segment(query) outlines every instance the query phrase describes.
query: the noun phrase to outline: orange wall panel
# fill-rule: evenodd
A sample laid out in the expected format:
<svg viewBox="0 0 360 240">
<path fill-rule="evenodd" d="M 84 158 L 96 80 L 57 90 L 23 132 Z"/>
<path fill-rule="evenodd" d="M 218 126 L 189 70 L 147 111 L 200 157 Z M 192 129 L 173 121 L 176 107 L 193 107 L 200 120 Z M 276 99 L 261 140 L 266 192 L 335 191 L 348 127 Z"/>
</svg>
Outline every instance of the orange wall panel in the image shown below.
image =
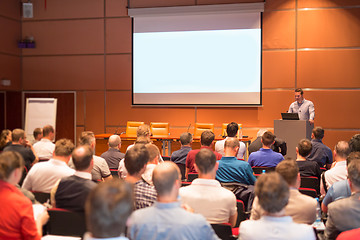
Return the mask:
<svg viewBox="0 0 360 240">
<path fill-rule="evenodd" d="M 16 19 L 20 20 L 20 13 L 21 5 L 20 1 L 8 0 L 4 1 L 0 1 L 0 15 L 14 19 Z"/>
<path fill-rule="evenodd" d="M 92 131 L 96 134 L 104 133 L 105 131 L 105 127 L 104 116 L 105 112 L 104 103 L 105 99 L 104 98 L 104 92 L 102 91 L 86 91 L 85 95 L 86 97 L 86 106 L 85 119 L 86 127 L 85 127 L 87 131 Z"/>
<path fill-rule="evenodd" d="M 17 21 L 8 19 L 6 18 L 0 17 L 0 35 L 1 33 L 0 42 L 0 52 L 12 54 L 20 55 L 20 50 L 17 46 L 17 42 L 21 39 L 21 23 Z"/>
<path fill-rule="evenodd" d="M 226 4 L 243 3 L 248 3 L 265 2 L 262 0 L 198 0 L 195 2 L 199 5 L 204 4 Z"/>
<path fill-rule="evenodd" d="M 124 18 L 120 18 L 108 19 L 106 21 L 106 52 L 109 53 L 131 53 L 131 44 L 132 46 L 131 40 L 132 38 L 131 19 L 128 17 Z"/>
<path fill-rule="evenodd" d="M 150 0 L 152 1 L 146 0 L 129 0 L 129 6 L 130 8 L 157 7 L 176 6 L 180 6 L 195 5 L 196 0 L 166 0 L 168 1 L 160 0 Z"/>
<path fill-rule="evenodd" d="M 104 16 L 104 0 L 58 0 L 44 1 L 40 0 L 38 1 L 32 1 L 33 5 L 33 15 L 35 20 L 40 19 L 58 19 L 79 18 L 102 17 Z M 44 6 L 46 1 L 46 7 Z"/>
<path fill-rule="evenodd" d="M 23 76 L 23 86 L 24 90 L 89 90 L 104 89 L 104 56 L 53 56 L 51 57 L 24 57 L 22 66 Z"/>
<path fill-rule="evenodd" d="M 195 112 L 193 108 L 159 107 L 131 107 L 131 91 L 108 91 L 106 94 L 106 125 L 126 125 L 126 121 L 143 121 L 149 124 L 151 122 L 168 122 L 172 125 L 181 126 L 188 126 L 191 122 L 193 125 L 194 121 Z"/>
<path fill-rule="evenodd" d="M 298 48 L 338 47 L 355 47 L 360 46 L 360 8 L 351 8 L 347 9 L 335 9 L 313 10 L 298 11 Z"/>
<path fill-rule="evenodd" d="M 130 54 L 122 54 L 120 55 L 107 55 L 106 58 L 106 89 L 117 90 L 131 90 L 131 78 L 132 74 L 131 71 L 132 59 Z"/>
<path fill-rule="evenodd" d="M 360 91 L 354 90 L 320 90 L 316 91 L 308 91 L 304 94 L 305 98 L 310 100 L 314 102 L 315 108 L 315 125 L 320 126 L 324 128 L 337 128 L 360 129 L 360 111 L 358 111 L 358 104 L 360 97 Z"/>
<path fill-rule="evenodd" d="M 36 48 L 32 49 L 23 49 L 23 55 L 61 54 L 87 54 L 104 53 L 104 20 L 100 19 L 93 19 L 91 20 L 54 21 L 24 22 L 23 24 L 22 31 L 23 37 L 28 36 L 33 36 L 36 43 Z"/>
<path fill-rule="evenodd" d="M 353 6 L 360 5 L 360 1 L 358 0 L 300 0 L 302 1 L 298 1 L 298 8 L 311 8 L 330 7 L 334 7 L 349 6 Z"/>
<path fill-rule="evenodd" d="M 294 9 L 295 7 L 295 0 L 266 0 L 265 5 L 265 11 L 272 10 L 277 10 L 290 9 Z"/>
<path fill-rule="evenodd" d="M 360 82 L 359 78 L 360 74 L 360 49 L 355 49 L 353 50 L 333 50 L 311 51 L 298 51 L 298 86 L 305 88 L 360 88 Z"/>
<path fill-rule="evenodd" d="M 323 139 L 323 143 L 328 146 L 331 150 L 334 150 L 334 146 L 335 146 L 337 142 L 342 141 L 349 141 L 353 135 L 358 134 L 360 133 L 360 131 L 352 131 L 334 130 L 333 129 L 329 130 L 325 129 L 325 134 Z"/>
<path fill-rule="evenodd" d="M 126 0 L 106 0 L 106 17 L 114 17 L 123 16 L 127 16 L 127 9 L 128 1 Z"/>
<path fill-rule="evenodd" d="M 85 95 L 83 91 L 77 91 L 76 94 L 76 125 L 85 125 L 84 117 L 85 113 Z"/>
<path fill-rule="evenodd" d="M 262 56 L 263 60 L 262 69 L 262 88 L 294 88 L 295 68 L 295 51 L 264 51 Z"/>
<path fill-rule="evenodd" d="M 74 144 L 77 145 L 78 144 L 78 140 L 80 136 L 80 134 L 84 131 L 84 127 L 76 127 L 76 139 Z"/>
<path fill-rule="evenodd" d="M 263 12 L 263 49 L 279 49 L 286 48 L 286 49 L 295 47 L 295 11 L 278 11 L 274 12 Z"/>
<path fill-rule="evenodd" d="M 11 85 L 9 86 L 4 86 L 0 83 L 0 90 L 20 90 L 21 88 L 21 61 L 20 57 L 12 56 L 8 55 L 0 54 L 0 79 L 6 79 L 11 80 Z"/>
</svg>

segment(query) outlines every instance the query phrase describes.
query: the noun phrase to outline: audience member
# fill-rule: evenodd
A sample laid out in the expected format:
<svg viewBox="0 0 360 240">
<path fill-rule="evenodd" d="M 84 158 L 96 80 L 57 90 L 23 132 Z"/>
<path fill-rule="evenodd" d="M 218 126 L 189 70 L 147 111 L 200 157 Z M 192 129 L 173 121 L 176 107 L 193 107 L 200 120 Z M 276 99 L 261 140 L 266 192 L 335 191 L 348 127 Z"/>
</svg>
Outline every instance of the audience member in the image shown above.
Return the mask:
<svg viewBox="0 0 360 240">
<path fill-rule="evenodd" d="M 69 162 L 72 152 L 74 149 L 74 144 L 70 140 L 66 139 L 60 139 L 55 143 L 55 147 L 54 156 L 48 161 L 38 163 L 33 166 L 28 173 L 26 177 L 22 186 L 24 188 L 31 191 L 35 191 L 49 193 L 58 180 L 64 177 L 73 175 L 76 172 L 67 165 L 68 161 Z"/>
<path fill-rule="evenodd" d="M 142 174 L 144 173 L 148 163 L 149 159 L 149 152 L 144 144 L 135 144 L 132 148 L 128 149 L 128 150 L 125 154 L 125 166 L 128 172 L 127 176 L 125 180 L 128 182 L 133 184 L 134 186 L 135 209 L 145 208 L 151 206 L 156 200 L 156 196 L 157 196 L 155 188 L 148 183 L 142 178 Z"/>
<path fill-rule="evenodd" d="M 94 181 L 100 181 L 104 180 L 106 181 L 112 179 L 112 176 L 109 167 L 104 158 L 95 155 L 96 140 L 95 137 L 94 133 L 91 131 L 85 131 L 83 132 L 82 132 L 80 137 L 79 140 L 79 145 L 81 146 L 86 145 L 90 146 L 93 152 L 93 168 L 91 172 L 93 182 Z M 73 165 L 72 159 L 69 164 L 72 168 L 75 168 L 74 163 Z"/>
<path fill-rule="evenodd" d="M 303 177 L 307 177 L 312 176 L 317 177 L 320 182 L 321 171 L 319 165 L 314 161 L 310 161 L 305 158 L 311 153 L 312 149 L 312 143 L 307 139 L 303 139 L 301 140 L 300 140 L 297 147 L 296 148 L 296 153 L 297 155 L 296 162 L 299 168 L 300 175 Z"/>
<path fill-rule="evenodd" d="M 96 183 L 91 180 L 91 173 L 93 166 L 93 154 L 92 150 L 90 146 L 84 145 L 85 146 L 80 146 L 75 149 L 72 154 L 72 159 L 75 166 L 76 171 L 74 175 L 67 177 L 63 178 L 55 185 L 51 191 L 51 203 L 53 207 L 61 208 L 77 212 L 84 212 L 85 204 L 86 199 L 91 190 L 96 186 Z"/>
<path fill-rule="evenodd" d="M 343 180 L 347 178 L 347 164 L 346 160 L 348 155 L 350 154 L 350 150 L 348 142 L 343 141 L 339 141 L 335 146 L 334 151 L 334 158 L 335 160 L 330 170 L 324 172 L 321 177 L 320 188 L 321 194 L 324 195 L 326 194 L 328 188 L 332 186 L 333 183 Z"/>
<path fill-rule="evenodd" d="M 319 167 L 325 167 L 328 169 L 330 168 L 333 160 L 333 157 L 331 149 L 324 144 L 323 144 L 322 140 L 324 137 L 324 129 L 320 127 L 315 127 L 312 131 L 311 139 L 312 146 L 312 150 L 310 154 L 307 158 L 307 160 L 312 161 L 316 161 L 319 165 Z"/>
<path fill-rule="evenodd" d="M 327 213 L 328 208 L 327 208 L 330 203 L 337 200 L 348 197 L 351 195 L 351 191 L 348 179 L 345 179 L 334 183 L 328 190 L 324 199 L 323 199 L 321 207 L 323 212 Z M 360 152 L 353 152 L 348 155 L 348 156 L 346 160 L 347 162 L 347 167 L 353 161 L 360 161 Z"/>
<path fill-rule="evenodd" d="M 150 126 L 146 124 L 141 124 L 137 129 L 137 138 L 134 144 L 130 145 L 127 147 L 127 151 L 137 143 L 148 144 L 146 143 L 151 143 L 151 141 L 150 136 L 152 135 L 151 133 Z"/>
<path fill-rule="evenodd" d="M 237 219 L 236 197 L 235 197 L 234 193 L 222 187 L 218 181 L 215 178 L 218 165 L 215 154 L 210 149 L 202 149 L 196 154 L 195 163 L 195 168 L 199 174 L 199 178 L 197 178 L 192 182 L 190 186 L 180 188 L 179 194 L 181 198 L 181 202 L 190 206 L 194 211 L 196 213 L 203 215 L 209 223 L 214 224 L 229 223 L 234 227 Z"/>
<path fill-rule="evenodd" d="M 256 179 L 253 174 L 253 170 L 247 162 L 240 160 L 236 158 L 239 147 L 239 140 L 236 138 L 228 138 L 225 142 L 224 148 L 225 152 L 225 156 L 219 161 L 218 169 L 216 173 L 216 179 L 221 182 L 229 183 L 234 182 L 241 183 L 249 185 L 254 185 Z"/>
<path fill-rule="evenodd" d="M 3 129 L 5 130 L 2 130 L 0 137 L 0 152 L 3 151 L 4 148 L 10 145 L 12 140 L 12 136 L 11 136 L 12 134 L 10 130 L 6 129 Z"/>
<path fill-rule="evenodd" d="M 285 208 L 289 200 L 289 187 L 285 180 L 276 172 L 270 172 L 272 173 L 267 173 L 260 176 L 255 186 L 255 193 L 258 199 L 259 204 L 264 211 L 263 216 L 258 220 L 248 220 L 241 223 L 239 239 L 244 240 L 250 240 L 275 239 L 280 240 L 284 239 L 301 240 L 307 240 L 316 239 L 313 228 L 310 225 L 295 223 L 290 216 L 286 216 L 285 212 Z"/>
<path fill-rule="evenodd" d="M 35 164 L 38 160 L 32 145 L 27 140 L 25 131 L 21 129 L 14 129 L 12 132 L 12 141 L 10 145 L 6 146 L 3 150 L 4 152 L 7 151 L 14 151 L 20 153 L 20 154 L 23 158 L 25 162 L 25 166 L 28 170 L 31 168 L 32 164 Z"/>
<path fill-rule="evenodd" d="M 38 142 L 42 139 L 43 135 L 43 130 L 40 128 L 35 128 L 33 132 L 33 139 L 34 137 L 32 144 L 34 144 Z"/>
<path fill-rule="evenodd" d="M 42 212 L 35 220 L 31 201 L 20 192 L 15 185 L 17 184 L 22 176 L 22 172 L 24 167 L 24 162 L 22 156 L 16 152 L 9 151 L 0 154 L 0 196 L 1 194 L 0 203 L 0 239 L 32 239 L 37 240 L 41 239 L 42 233 L 42 226 L 48 221 L 49 217 L 46 211 Z"/>
<path fill-rule="evenodd" d="M 205 130 L 207 131 L 202 132 L 200 140 L 201 147 L 200 149 L 196 149 L 189 151 L 189 152 L 186 159 L 186 170 L 185 174 L 186 180 L 188 177 L 188 173 L 192 173 L 195 172 L 196 174 L 196 171 L 194 167 L 195 159 L 196 154 L 202 149 L 206 148 L 211 150 L 212 152 L 213 150 L 213 142 L 215 138 L 215 134 L 211 131 L 209 130 Z M 222 156 L 220 153 L 214 152 L 216 156 L 216 159 L 219 160 L 223 157 Z"/>
<path fill-rule="evenodd" d="M 257 138 L 252 142 L 251 143 L 248 148 L 249 155 L 253 152 L 259 151 L 262 146 L 262 141 L 261 143 L 262 135 L 268 130 L 266 129 L 260 129 L 257 133 Z M 271 149 L 275 152 L 281 153 L 284 157 L 286 155 L 287 151 L 287 145 L 285 141 L 281 139 L 275 137 L 275 141 L 273 145 L 272 144 Z"/>
<path fill-rule="evenodd" d="M 349 144 L 349 145 L 351 152 L 360 152 L 360 134 L 356 134 L 350 139 Z"/>
<path fill-rule="evenodd" d="M 110 169 L 118 169 L 119 166 L 119 162 L 124 158 L 125 154 L 120 152 L 121 146 L 121 140 L 120 136 L 116 135 L 113 135 L 109 137 L 108 143 L 109 149 L 100 156 L 103 158 L 104 158 L 108 165 Z"/>
<path fill-rule="evenodd" d="M 34 144 L 34 149 L 39 159 L 49 159 L 53 156 L 54 148 L 55 150 L 55 145 L 53 142 L 53 141 L 55 137 L 55 132 L 54 128 L 50 125 L 47 125 L 43 127 L 43 138 L 38 142 Z"/>
<path fill-rule="evenodd" d="M 145 172 L 142 174 L 142 178 L 148 183 L 152 185 L 153 185 L 152 178 L 152 174 L 154 169 L 159 163 L 160 152 L 157 146 L 156 146 L 153 144 L 149 143 L 145 145 L 149 153 L 149 160 L 146 166 Z"/>
<path fill-rule="evenodd" d="M 226 129 L 227 135 L 228 136 L 224 139 L 216 142 L 215 145 L 215 151 L 219 153 L 223 156 L 225 155 L 224 150 L 224 146 L 226 139 L 230 138 L 231 137 L 236 137 L 236 136 L 238 133 L 239 128 L 237 123 L 233 122 L 232 122 L 228 124 Z M 244 159 L 244 155 L 246 150 L 246 144 L 240 141 L 240 145 L 238 153 L 236 157 L 239 159 Z"/>
<path fill-rule="evenodd" d="M 181 149 L 178 150 L 173 152 L 171 156 L 170 160 L 177 164 L 186 164 L 186 158 L 189 152 L 192 150 L 191 145 L 191 144 L 193 140 L 192 134 L 185 132 L 186 133 L 182 133 L 180 136 Z"/>
<path fill-rule="evenodd" d="M 325 236 L 326 239 L 335 239 L 339 233 L 350 230 L 354 229 L 359 228 L 360 224 L 360 161 L 352 161 L 348 166 L 348 176 L 352 193 L 350 197 L 338 200 L 328 205 L 328 218 L 326 223 Z"/>
<path fill-rule="evenodd" d="M 263 146 L 259 151 L 251 153 L 249 157 L 248 162 L 252 167 L 254 166 L 273 167 L 277 167 L 275 166 L 285 158 L 280 153 L 274 152 L 271 148 L 275 141 L 275 137 L 273 133 L 269 131 L 266 131 L 262 136 L 262 137 L 261 141 Z"/>
<path fill-rule="evenodd" d="M 316 213 L 317 201 L 313 198 L 300 193 L 298 189 L 299 189 L 301 180 L 300 178 L 299 169 L 296 162 L 293 160 L 284 160 L 276 166 L 276 172 L 280 174 L 287 183 L 289 187 L 289 198 L 288 203 L 285 207 L 285 215 L 292 217 L 293 221 L 297 223 L 311 224 L 315 221 L 316 217 Z M 264 215 L 264 209 L 263 211 L 259 204 L 259 198 L 255 197 L 251 214 L 250 219 L 254 220 L 258 219 Z"/>
<path fill-rule="evenodd" d="M 89 232 L 85 234 L 85 240 L 100 240 L 98 239 L 107 240 L 129 240 L 125 237 L 126 231 L 126 222 L 133 209 L 133 193 L 130 184 L 114 179 L 113 180 L 101 183 L 90 193 L 86 203 L 86 218 L 87 228 Z"/>
<path fill-rule="evenodd" d="M 128 235 L 131 240 L 150 239 L 170 239 L 174 240 L 187 239 L 218 239 L 212 228 L 200 214 L 195 214 L 188 212 L 180 206 L 178 199 L 178 194 L 181 183 L 181 178 L 179 169 L 174 162 L 169 161 L 158 165 L 154 170 L 153 175 L 153 182 L 157 192 L 157 201 L 153 206 L 133 212 L 128 221 Z"/>
</svg>

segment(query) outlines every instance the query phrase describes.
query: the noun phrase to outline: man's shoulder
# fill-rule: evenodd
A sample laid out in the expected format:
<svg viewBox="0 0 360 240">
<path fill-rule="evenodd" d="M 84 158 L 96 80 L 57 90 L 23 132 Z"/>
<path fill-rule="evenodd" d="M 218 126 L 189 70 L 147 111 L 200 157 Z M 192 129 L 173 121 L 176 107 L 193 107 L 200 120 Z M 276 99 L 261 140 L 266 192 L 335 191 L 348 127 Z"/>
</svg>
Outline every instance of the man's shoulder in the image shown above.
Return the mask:
<svg viewBox="0 0 360 240">
<path fill-rule="evenodd" d="M 315 199 L 311 197 L 301 193 L 296 189 L 297 190 L 293 189 L 290 192 L 290 198 L 296 201 L 297 202 L 301 203 L 301 205 L 311 205 L 315 207 L 317 203 L 316 199 Z"/>
</svg>

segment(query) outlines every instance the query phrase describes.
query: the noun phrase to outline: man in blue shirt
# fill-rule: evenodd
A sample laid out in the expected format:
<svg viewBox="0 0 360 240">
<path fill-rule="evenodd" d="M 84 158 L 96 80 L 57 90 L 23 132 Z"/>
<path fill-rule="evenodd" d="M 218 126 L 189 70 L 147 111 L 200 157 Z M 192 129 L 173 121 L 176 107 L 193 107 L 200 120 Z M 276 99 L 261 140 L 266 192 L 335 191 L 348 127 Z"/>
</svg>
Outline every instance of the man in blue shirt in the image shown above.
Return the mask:
<svg viewBox="0 0 360 240">
<path fill-rule="evenodd" d="M 333 161 L 333 155 L 331 149 L 324 144 L 323 144 L 322 140 L 324 136 L 324 129 L 321 127 L 315 127 L 312 131 L 311 139 L 312 146 L 312 150 L 310 154 L 307 158 L 307 160 L 312 161 L 316 161 L 319 165 L 319 167 L 325 167 L 329 170 Z"/>
<path fill-rule="evenodd" d="M 206 221 L 204 217 L 199 214 L 190 213 L 180 206 L 178 199 L 179 188 L 181 187 L 180 171 L 176 164 L 168 161 L 158 165 L 154 170 L 153 175 L 153 182 L 157 192 L 157 201 L 153 206 L 135 211 L 130 217 L 128 223 L 128 237 L 133 240 L 148 239 L 171 239 L 175 240 L 186 239 L 192 240 L 199 239 L 219 239 L 210 225 Z"/>
<path fill-rule="evenodd" d="M 184 164 L 184 166 L 186 162 L 186 158 L 189 152 L 190 151 L 192 150 L 191 146 L 192 140 L 193 142 L 192 134 L 188 133 L 190 132 L 184 132 L 186 133 L 182 133 L 180 136 L 181 149 L 178 150 L 173 152 L 170 159 L 172 161 L 175 163 L 180 164 Z"/>
<path fill-rule="evenodd" d="M 248 162 L 252 167 L 254 166 L 273 167 L 277 167 L 275 166 L 285 158 L 280 153 L 274 152 L 271 148 L 275 141 L 275 137 L 273 133 L 269 131 L 266 131 L 262 136 L 262 137 L 261 141 L 263 146 L 259 151 L 251 153 L 249 157 Z"/>
<path fill-rule="evenodd" d="M 224 151 L 225 155 L 218 161 L 219 165 L 216 174 L 216 179 L 221 182 L 231 183 L 232 182 L 236 182 L 245 184 L 250 185 L 254 185 L 256 179 L 253 174 L 251 166 L 246 162 L 242 160 L 238 160 L 236 157 L 240 146 L 238 138 L 228 138 L 225 142 L 224 147 Z"/>
<path fill-rule="evenodd" d="M 296 90 L 295 88 L 295 102 L 292 103 L 289 108 L 288 112 L 291 113 L 298 113 L 300 121 L 301 120 L 307 120 L 312 124 L 314 124 L 315 110 L 313 102 L 312 102 L 303 98 L 303 91 L 301 88 L 297 88 Z"/>
</svg>

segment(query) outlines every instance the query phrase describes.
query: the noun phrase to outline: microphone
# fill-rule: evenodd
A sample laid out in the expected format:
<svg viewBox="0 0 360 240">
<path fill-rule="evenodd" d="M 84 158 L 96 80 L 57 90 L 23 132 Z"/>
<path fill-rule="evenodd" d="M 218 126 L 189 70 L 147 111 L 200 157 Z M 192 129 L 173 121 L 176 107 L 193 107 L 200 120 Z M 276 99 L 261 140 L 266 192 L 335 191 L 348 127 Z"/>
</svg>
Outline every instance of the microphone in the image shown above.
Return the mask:
<svg viewBox="0 0 360 240">
<path fill-rule="evenodd" d="M 191 125 L 191 122 L 188 127 L 187 132 L 189 132 L 189 129 Z"/>
</svg>

